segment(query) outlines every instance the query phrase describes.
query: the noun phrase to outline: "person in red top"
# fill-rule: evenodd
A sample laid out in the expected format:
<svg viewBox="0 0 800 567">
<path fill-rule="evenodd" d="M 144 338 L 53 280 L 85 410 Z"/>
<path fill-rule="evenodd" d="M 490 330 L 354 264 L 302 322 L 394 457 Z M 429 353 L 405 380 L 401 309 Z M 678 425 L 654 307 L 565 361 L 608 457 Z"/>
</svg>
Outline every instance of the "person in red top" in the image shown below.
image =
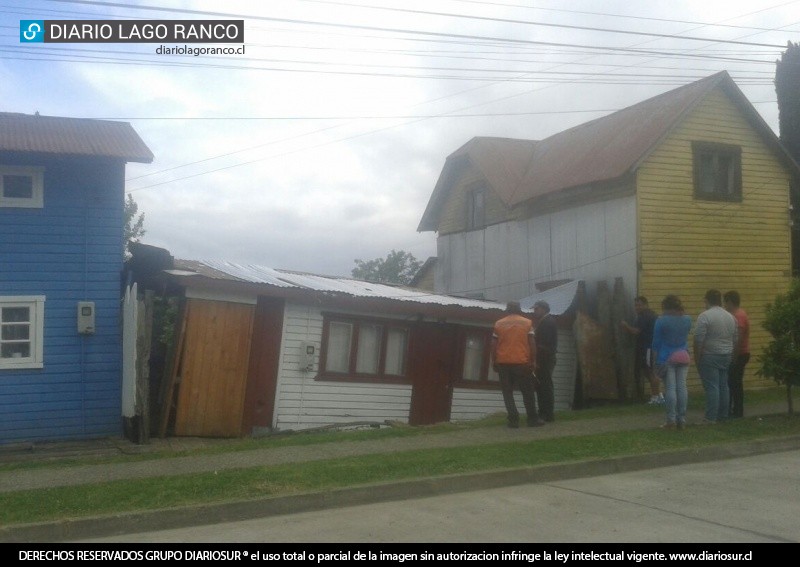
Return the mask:
<svg viewBox="0 0 800 567">
<path fill-rule="evenodd" d="M 491 351 L 493 367 L 499 374 L 503 397 L 508 417 L 508 428 L 519 428 L 519 415 L 513 395 L 515 387 L 519 387 L 527 415 L 527 423 L 531 428 L 545 424 L 538 416 L 534 394 L 534 380 L 533 375 L 536 359 L 536 345 L 532 321 L 522 315 L 520 304 L 516 302 L 508 302 L 506 310 L 507 315 L 495 323 Z"/>
<path fill-rule="evenodd" d="M 749 335 L 749 322 L 748 315 L 740 306 L 740 295 L 736 290 L 726 291 L 723 297 L 724 306 L 727 311 L 733 315 L 736 320 L 738 333 L 738 341 L 735 345 L 731 363 L 729 367 L 730 415 L 731 418 L 743 418 L 743 383 L 744 369 L 750 358 Z"/>
</svg>

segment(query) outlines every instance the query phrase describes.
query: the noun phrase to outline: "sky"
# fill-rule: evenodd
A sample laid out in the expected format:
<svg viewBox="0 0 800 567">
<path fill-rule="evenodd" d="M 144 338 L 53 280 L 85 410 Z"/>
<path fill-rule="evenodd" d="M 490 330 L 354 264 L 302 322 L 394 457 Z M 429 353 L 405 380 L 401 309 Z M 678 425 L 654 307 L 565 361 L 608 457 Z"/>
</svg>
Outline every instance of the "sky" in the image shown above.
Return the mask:
<svg viewBox="0 0 800 567">
<path fill-rule="evenodd" d="M 800 42 L 800 0 L 651 0 L 527 0 L 250 0 L 206 1 L 130 0 L 126 2 L 0 0 L 0 111 L 128 121 L 156 156 L 152 164 L 127 164 L 126 189 L 145 216 L 145 243 L 168 249 L 176 258 L 221 260 L 332 275 L 349 275 L 356 261 L 385 257 L 392 250 L 406 250 L 422 261 L 436 254 L 436 234 L 416 229 L 447 156 L 477 135 L 538 140 L 725 69 L 773 130 L 779 135 L 774 68 L 788 41 Z M 20 43 L 20 20 L 245 20 L 244 55 L 162 55 L 156 49 L 184 44 Z M 222 47 L 218 44 L 191 44 L 195 47 Z"/>
</svg>

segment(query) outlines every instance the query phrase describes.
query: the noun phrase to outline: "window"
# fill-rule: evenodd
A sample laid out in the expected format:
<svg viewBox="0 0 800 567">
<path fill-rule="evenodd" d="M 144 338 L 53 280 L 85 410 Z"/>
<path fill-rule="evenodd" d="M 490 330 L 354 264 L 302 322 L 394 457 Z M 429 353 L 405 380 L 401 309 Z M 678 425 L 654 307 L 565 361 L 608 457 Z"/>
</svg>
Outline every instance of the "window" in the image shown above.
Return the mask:
<svg viewBox="0 0 800 567">
<path fill-rule="evenodd" d="M 482 185 L 468 189 L 467 198 L 467 229 L 478 229 L 485 227 L 485 191 Z"/>
<path fill-rule="evenodd" d="M 40 296 L 0 297 L 0 369 L 39 368 L 43 367 L 43 319 L 44 297 Z"/>
<path fill-rule="evenodd" d="M 43 168 L 24 166 L 0 166 L 0 207 L 35 208 L 43 208 Z"/>
<path fill-rule="evenodd" d="M 490 360 L 491 338 L 491 329 L 468 329 L 463 332 L 461 340 L 463 351 L 461 373 L 460 378 L 463 385 L 486 385 L 499 382 L 499 376 L 491 367 Z"/>
<path fill-rule="evenodd" d="M 408 345 L 408 328 L 391 321 L 372 321 L 333 316 L 325 319 L 323 331 L 322 366 L 326 378 L 349 377 L 382 378 L 404 378 L 406 373 L 406 364 Z"/>
<path fill-rule="evenodd" d="M 718 200 L 741 201 L 742 197 L 741 162 L 741 148 L 737 146 L 699 142 L 692 142 L 693 152 L 694 186 L 695 199 Z"/>
</svg>

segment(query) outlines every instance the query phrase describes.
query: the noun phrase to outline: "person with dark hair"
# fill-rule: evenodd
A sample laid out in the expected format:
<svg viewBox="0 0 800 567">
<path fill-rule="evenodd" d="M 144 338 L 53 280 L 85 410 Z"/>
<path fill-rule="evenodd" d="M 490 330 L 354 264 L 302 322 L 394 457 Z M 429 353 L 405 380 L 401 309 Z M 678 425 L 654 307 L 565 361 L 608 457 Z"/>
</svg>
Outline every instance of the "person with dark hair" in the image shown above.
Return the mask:
<svg viewBox="0 0 800 567">
<path fill-rule="evenodd" d="M 558 329 L 555 321 L 550 315 L 550 306 L 545 300 L 535 301 L 533 308 L 533 314 L 536 322 L 535 333 L 537 356 L 535 375 L 536 390 L 539 407 L 539 412 L 543 420 L 547 422 L 554 422 L 554 389 L 552 376 L 555 367 L 558 338 Z"/>
<path fill-rule="evenodd" d="M 634 300 L 634 308 L 636 315 L 636 322 L 632 325 L 626 321 L 620 321 L 621 328 L 636 338 L 634 369 L 634 378 L 637 384 L 643 384 L 645 379 L 650 385 L 650 397 L 648 404 L 660 404 L 665 402 L 660 390 L 660 381 L 654 370 L 654 362 L 652 351 L 653 330 L 657 316 L 649 307 L 647 298 L 643 296 L 637 296 Z"/>
<path fill-rule="evenodd" d="M 730 396 L 730 418 L 743 418 L 743 384 L 744 370 L 750 358 L 749 335 L 750 328 L 748 315 L 740 306 L 740 294 L 733 289 L 724 293 L 723 300 L 725 309 L 735 317 L 737 324 L 737 333 L 738 339 L 735 345 L 728 377 Z"/>
<path fill-rule="evenodd" d="M 543 426 L 545 422 L 539 419 L 534 396 L 534 383 L 533 372 L 536 359 L 536 345 L 532 321 L 523 316 L 519 302 L 511 302 L 507 304 L 506 311 L 507 315 L 495 323 L 492 340 L 491 357 L 493 367 L 499 374 L 503 398 L 507 410 L 508 428 L 519 428 L 519 415 L 514 398 L 514 387 L 520 388 L 527 415 L 527 423 L 529 427 Z"/>
<path fill-rule="evenodd" d="M 728 373 L 737 339 L 737 326 L 736 319 L 722 307 L 722 297 L 720 291 L 711 288 L 704 296 L 706 308 L 697 318 L 694 340 L 695 361 L 706 396 L 704 424 L 713 424 L 728 418 L 730 401 L 728 381 Z"/>
<path fill-rule="evenodd" d="M 655 355 L 656 367 L 664 383 L 666 421 L 661 427 L 667 429 L 683 429 L 686 421 L 686 413 L 688 401 L 688 391 L 686 382 L 690 360 L 688 349 L 688 335 L 691 328 L 691 318 L 685 314 L 680 299 L 675 295 L 667 295 L 662 302 L 663 314 L 655 321 L 652 348 Z"/>
</svg>

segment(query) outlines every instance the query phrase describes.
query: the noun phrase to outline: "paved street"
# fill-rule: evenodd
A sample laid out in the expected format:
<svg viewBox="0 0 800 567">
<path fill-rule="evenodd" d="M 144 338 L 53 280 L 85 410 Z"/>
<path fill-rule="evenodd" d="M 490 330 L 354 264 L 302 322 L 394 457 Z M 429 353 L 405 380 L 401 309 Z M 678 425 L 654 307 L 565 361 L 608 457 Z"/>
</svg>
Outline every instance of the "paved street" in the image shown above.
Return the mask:
<svg viewBox="0 0 800 567">
<path fill-rule="evenodd" d="M 238 522 L 134 534 L 91 540 L 95 542 L 219 542 L 257 543 L 278 542 L 452 542 L 624 542 L 800 542 L 800 525 L 793 520 L 800 505 L 800 450 L 572 480 L 550 482 L 294 514 Z"/>
</svg>

